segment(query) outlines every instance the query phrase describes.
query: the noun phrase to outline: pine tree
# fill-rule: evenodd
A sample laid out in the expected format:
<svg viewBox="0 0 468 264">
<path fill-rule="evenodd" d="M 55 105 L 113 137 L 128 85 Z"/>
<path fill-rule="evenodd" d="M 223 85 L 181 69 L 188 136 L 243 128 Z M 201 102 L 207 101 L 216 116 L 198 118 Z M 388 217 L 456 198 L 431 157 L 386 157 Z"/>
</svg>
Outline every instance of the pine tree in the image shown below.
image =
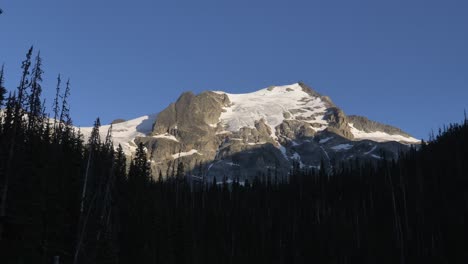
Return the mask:
<svg viewBox="0 0 468 264">
<path fill-rule="evenodd" d="M 40 121 L 42 112 L 41 100 L 42 88 L 41 81 L 42 83 L 42 76 L 43 72 L 42 67 L 42 60 L 40 56 L 40 52 L 39 51 L 35 59 L 35 63 L 32 72 L 31 81 L 29 86 L 30 90 L 28 101 L 29 110 L 28 121 L 28 129 L 30 130 L 34 129 Z"/>
<path fill-rule="evenodd" d="M 56 124 L 62 120 L 57 120 L 59 117 L 60 106 L 59 105 L 60 94 L 61 84 L 61 78 L 60 73 L 57 78 L 56 93 L 54 99 L 53 106 L 54 118 L 54 122 L 53 127 L 55 139 L 57 139 L 57 131 L 58 129 Z"/>
<path fill-rule="evenodd" d="M 4 135 L 5 137 L 10 133 L 8 133 L 11 129 L 13 124 L 14 116 L 14 111 L 16 102 L 16 98 L 15 91 L 13 94 L 10 92 L 5 105 L 5 113 L 2 126 L 3 137 Z"/>
<path fill-rule="evenodd" d="M 147 159 L 146 151 L 144 145 L 140 142 L 136 151 L 135 156 L 129 169 L 129 178 L 128 180 L 134 184 L 141 185 L 146 185 L 150 180 L 150 168 Z"/>
<path fill-rule="evenodd" d="M 88 141 L 86 169 L 85 168 L 84 177 L 81 190 L 81 194 L 79 214 L 79 218 L 78 222 L 79 226 L 78 230 L 73 263 L 77 264 L 81 255 L 83 255 L 82 251 L 84 251 L 83 246 L 85 240 L 86 240 L 88 224 L 91 215 L 90 213 L 97 203 L 98 190 L 96 187 L 96 179 L 92 177 L 95 169 L 93 165 L 99 161 L 100 139 L 99 131 L 100 125 L 100 121 L 98 117 L 94 124 L 92 132 Z M 66 103 L 62 103 L 61 121 L 66 114 L 64 107 L 66 110 Z M 90 200 L 88 197 L 88 193 L 90 193 L 92 197 Z M 63 136 L 67 136 L 66 132 Z M 92 189 L 89 191 L 88 188 Z"/>
<path fill-rule="evenodd" d="M 27 94 L 27 90 L 30 84 L 29 77 L 30 73 L 29 71 L 31 64 L 31 59 L 33 48 L 31 47 L 26 55 L 26 59 L 22 63 L 21 67 L 23 70 L 21 78 L 20 83 L 17 89 L 18 93 L 17 94 L 17 98 L 15 107 L 14 118 L 15 128 L 18 128 L 21 124 L 24 112 L 27 106 L 25 102 Z"/>
<path fill-rule="evenodd" d="M 60 137 L 67 137 L 70 128 L 68 127 L 71 125 L 70 108 L 68 102 L 69 97 L 71 88 L 70 87 L 70 79 L 68 79 L 66 85 L 66 87 L 64 93 L 62 97 L 62 101 L 60 109 L 61 109 L 58 122 L 59 122 L 58 130 L 60 135 Z"/>
<path fill-rule="evenodd" d="M 95 149 L 100 147 L 101 141 L 99 130 L 101 125 L 99 117 L 95 120 L 92 131 L 88 140 L 88 144 L 91 148 Z"/>
<path fill-rule="evenodd" d="M 4 85 L 4 65 L 2 65 L 2 67 L 0 71 L 0 108 L 2 107 L 5 99 L 6 99 L 5 96 L 7 91 Z"/>
<path fill-rule="evenodd" d="M 123 185 L 126 180 L 126 157 L 122 147 L 121 144 L 119 144 L 116 151 L 115 158 L 115 172 L 117 176 L 117 183 L 123 186 Z"/>
</svg>

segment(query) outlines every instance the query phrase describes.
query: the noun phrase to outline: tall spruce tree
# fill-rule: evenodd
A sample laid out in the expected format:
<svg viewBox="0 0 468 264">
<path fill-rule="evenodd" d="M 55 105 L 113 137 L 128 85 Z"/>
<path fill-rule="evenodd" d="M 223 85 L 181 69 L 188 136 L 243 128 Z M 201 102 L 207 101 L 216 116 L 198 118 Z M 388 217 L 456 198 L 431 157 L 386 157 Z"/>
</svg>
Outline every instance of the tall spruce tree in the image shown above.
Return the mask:
<svg viewBox="0 0 468 264">
<path fill-rule="evenodd" d="M 136 151 L 135 156 L 132 161 L 133 161 L 129 169 L 129 174 L 128 179 L 132 184 L 143 185 L 147 184 L 150 180 L 151 175 L 149 174 L 151 173 L 149 164 L 147 158 L 146 150 L 142 142 L 140 142 Z"/>
<path fill-rule="evenodd" d="M 0 108 L 2 107 L 6 98 L 5 97 L 7 91 L 4 85 L 4 80 L 5 82 L 4 75 L 4 65 L 2 65 L 0 72 Z"/>
<path fill-rule="evenodd" d="M 88 145 L 94 149 L 99 148 L 101 143 L 101 139 L 99 131 L 101 125 L 99 116 L 95 121 L 93 127 L 92 131 L 88 140 Z"/>
<path fill-rule="evenodd" d="M 26 110 L 27 104 L 26 105 L 27 90 L 31 84 L 29 79 L 30 75 L 31 59 L 33 50 L 32 46 L 28 51 L 26 55 L 26 59 L 22 63 L 21 69 L 23 69 L 21 77 L 20 83 L 17 89 L 17 97 L 14 116 L 15 122 L 15 127 L 17 128 L 21 125 L 24 112 Z"/>
<path fill-rule="evenodd" d="M 59 121 L 58 119 L 59 125 L 58 123 L 59 138 L 65 138 L 69 135 L 67 135 L 70 131 L 71 122 L 70 111 L 70 107 L 68 101 L 70 94 L 71 87 L 70 86 L 70 79 L 68 79 L 66 85 L 64 93 L 61 99 L 62 99 L 60 110 Z"/>
<path fill-rule="evenodd" d="M 116 156 L 115 161 L 115 173 L 117 176 L 117 183 L 119 186 L 123 186 L 126 180 L 126 157 L 122 147 L 120 143 L 117 148 L 115 156 Z"/>
<path fill-rule="evenodd" d="M 41 103 L 42 86 L 41 81 L 42 83 L 42 76 L 43 72 L 42 67 L 42 60 L 40 56 L 40 52 L 36 56 L 34 65 L 31 74 L 31 79 L 29 87 L 30 91 L 28 101 L 29 110 L 28 119 L 28 129 L 31 130 L 35 129 L 41 121 L 41 117 L 43 110 Z"/>
<path fill-rule="evenodd" d="M 53 109 L 54 115 L 53 120 L 54 118 L 53 128 L 54 134 L 57 134 L 57 125 L 60 120 L 56 120 L 59 118 L 60 107 L 59 102 L 61 95 L 60 96 L 61 82 L 61 78 L 60 73 L 57 78 L 56 92 L 55 95 L 53 105 Z M 57 139 L 57 137 L 54 138 Z"/>
</svg>

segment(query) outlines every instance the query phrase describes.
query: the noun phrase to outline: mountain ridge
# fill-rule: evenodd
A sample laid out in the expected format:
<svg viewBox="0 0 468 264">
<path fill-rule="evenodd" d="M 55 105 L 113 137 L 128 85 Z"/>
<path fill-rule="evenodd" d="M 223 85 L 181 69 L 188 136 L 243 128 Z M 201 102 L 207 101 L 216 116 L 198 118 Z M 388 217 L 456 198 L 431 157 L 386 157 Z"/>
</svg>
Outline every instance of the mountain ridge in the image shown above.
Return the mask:
<svg viewBox="0 0 468 264">
<path fill-rule="evenodd" d="M 131 155 L 140 142 L 145 145 L 154 175 L 161 174 L 169 176 L 174 169 L 174 163 L 183 163 L 187 171 L 191 173 L 196 169 L 200 173 L 210 178 L 217 174 L 233 177 L 249 178 L 270 168 L 287 173 L 293 162 L 299 162 L 301 166 L 308 168 L 318 168 L 322 160 L 326 158 L 329 168 L 341 161 L 358 157 L 373 160 L 380 159 L 379 153 L 385 153 L 391 157 L 398 157 L 398 152 L 408 149 L 411 144 L 419 144 L 418 140 L 398 128 L 370 120 L 365 117 L 352 115 L 348 116 L 327 97 L 320 94 L 302 82 L 289 85 L 268 87 L 254 92 L 242 94 L 232 94 L 220 91 L 205 91 L 197 95 L 191 92 L 182 93 L 178 99 L 158 114 L 145 116 L 114 124 L 112 132 L 115 146 L 121 143 L 127 155 Z M 91 128 L 80 128 L 85 137 L 89 135 Z M 101 135 L 105 137 L 108 126 L 102 126 Z M 233 167 L 243 167 L 241 172 L 233 170 Z"/>
</svg>

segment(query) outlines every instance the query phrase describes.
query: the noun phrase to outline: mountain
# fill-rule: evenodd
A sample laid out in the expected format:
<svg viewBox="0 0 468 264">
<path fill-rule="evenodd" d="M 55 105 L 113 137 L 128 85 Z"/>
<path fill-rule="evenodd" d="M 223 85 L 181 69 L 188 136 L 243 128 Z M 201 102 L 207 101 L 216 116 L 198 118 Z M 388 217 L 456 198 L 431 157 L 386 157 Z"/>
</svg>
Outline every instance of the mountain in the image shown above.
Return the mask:
<svg viewBox="0 0 468 264">
<path fill-rule="evenodd" d="M 384 155 L 389 158 L 398 158 L 398 152 L 408 150 L 411 144 L 419 144 L 419 140 L 397 128 L 379 123 L 360 116 L 348 116 L 327 97 L 321 95 L 301 82 L 289 85 L 269 87 L 255 92 L 244 94 L 233 94 L 217 91 L 207 91 L 197 95 L 190 92 L 183 93 L 176 102 L 171 104 L 157 115 L 149 115 L 127 121 L 113 122 L 112 135 L 115 146 L 121 144 L 128 155 L 133 153 L 140 142 L 146 146 L 153 174 L 172 175 L 181 162 L 184 166 L 185 172 L 195 176 L 210 178 L 215 177 L 225 177 L 230 180 L 238 176 L 241 181 L 263 173 L 274 173 L 278 175 L 286 175 L 295 161 L 304 168 L 320 168 L 322 163 L 328 170 L 342 161 L 358 158 L 365 160 L 378 160 Z M 89 136 L 92 127 L 80 128 L 85 137 Z M 101 136 L 105 137 L 109 126 L 101 126 Z"/>
</svg>

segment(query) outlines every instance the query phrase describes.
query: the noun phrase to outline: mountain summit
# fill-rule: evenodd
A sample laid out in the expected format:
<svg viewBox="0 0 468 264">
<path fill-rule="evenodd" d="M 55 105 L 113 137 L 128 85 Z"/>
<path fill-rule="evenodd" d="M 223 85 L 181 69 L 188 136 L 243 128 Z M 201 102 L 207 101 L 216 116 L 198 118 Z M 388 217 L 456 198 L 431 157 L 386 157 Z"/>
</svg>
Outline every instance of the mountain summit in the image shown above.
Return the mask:
<svg viewBox="0 0 468 264">
<path fill-rule="evenodd" d="M 184 165 L 185 172 L 198 177 L 226 177 L 229 181 L 237 177 L 242 181 L 263 173 L 274 172 L 285 176 L 295 161 L 303 168 L 319 168 L 321 164 L 331 169 L 338 162 L 355 158 L 378 160 L 384 152 L 387 157 L 397 157 L 398 152 L 408 149 L 410 144 L 419 144 L 420 141 L 397 128 L 379 123 L 360 116 L 348 116 L 327 97 L 321 95 L 302 83 L 296 83 L 290 85 L 269 87 L 255 92 L 243 94 L 233 94 L 217 91 L 209 91 L 196 95 L 190 92 L 183 93 L 176 102 L 171 104 L 160 113 L 114 124 L 112 134 L 115 145 L 121 144 L 128 155 L 132 154 L 137 144 L 141 142 L 146 146 L 154 175 L 173 175 L 180 162 Z M 81 128 L 86 138 L 89 134 L 92 128 Z M 101 133 L 105 136 L 108 126 L 102 126 Z"/>
</svg>

